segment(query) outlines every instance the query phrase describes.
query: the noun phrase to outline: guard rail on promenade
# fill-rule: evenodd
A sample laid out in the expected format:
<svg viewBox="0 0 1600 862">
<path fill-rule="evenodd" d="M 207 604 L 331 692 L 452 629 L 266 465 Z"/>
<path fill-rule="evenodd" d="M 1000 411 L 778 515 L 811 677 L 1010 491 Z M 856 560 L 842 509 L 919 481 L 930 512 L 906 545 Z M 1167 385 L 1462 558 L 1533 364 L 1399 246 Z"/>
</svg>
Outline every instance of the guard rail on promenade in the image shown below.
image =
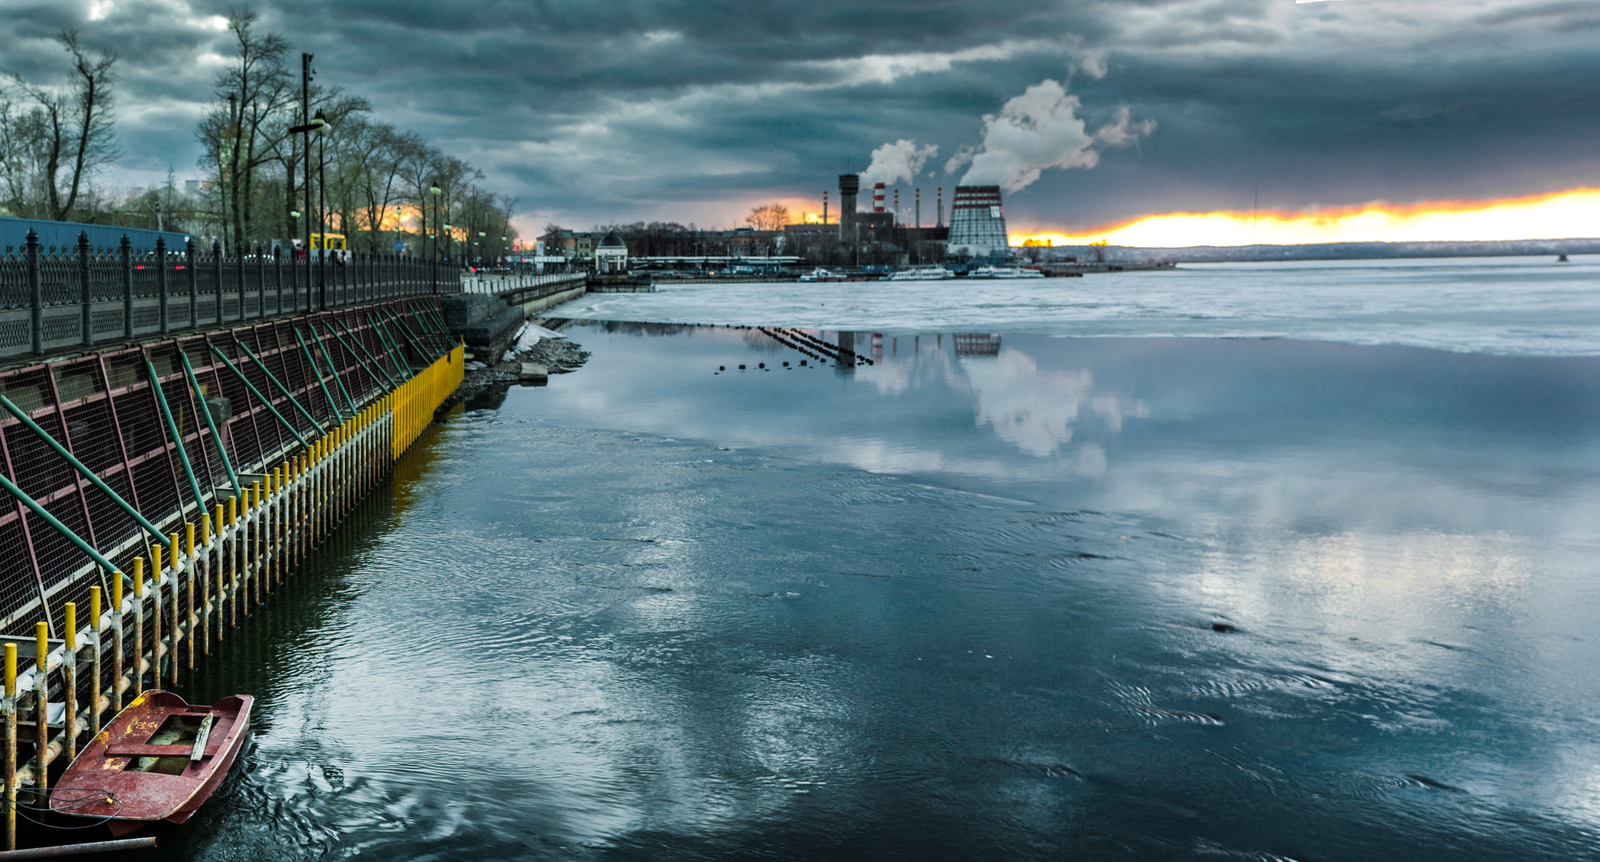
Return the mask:
<svg viewBox="0 0 1600 862">
<path fill-rule="evenodd" d="M 460 277 L 461 292 L 472 293 L 501 294 L 511 291 L 585 281 L 588 273 L 570 273 L 502 275 L 490 274 L 464 275 Z"/>
<path fill-rule="evenodd" d="M 340 260 L 297 260 L 237 244 L 230 254 L 214 242 L 209 252 L 197 249 L 192 241 L 182 250 L 167 249 L 159 238 L 154 249 L 134 249 L 125 235 L 118 249 L 91 249 L 85 232 L 75 248 L 41 248 L 32 229 L 23 248 L 0 256 L 0 360 L 124 339 L 390 300 L 402 297 L 461 291 L 460 272 L 454 267 L 430 261 L 384 255 L 352 254 Z"/>
</svg>

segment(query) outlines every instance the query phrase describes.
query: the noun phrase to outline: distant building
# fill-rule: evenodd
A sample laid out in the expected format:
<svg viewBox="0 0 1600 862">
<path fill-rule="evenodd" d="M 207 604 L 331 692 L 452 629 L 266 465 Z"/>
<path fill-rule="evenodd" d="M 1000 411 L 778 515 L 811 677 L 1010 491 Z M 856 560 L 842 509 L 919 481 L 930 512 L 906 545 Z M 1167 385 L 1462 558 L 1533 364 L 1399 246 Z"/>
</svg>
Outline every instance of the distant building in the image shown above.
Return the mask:
<svg viewBox="0 0 1600 862">
<path fill-rule="evenodd" d="M 998 186 L 958 186 L 955 191 L 948 242 L 948 253 L 955 255 L 969 255 L 973 257 L 1009 256 L 1009 242 L 1002 208 L 1001 191 Z"/>
<path fill-rule="evenodd" d="M 593 256 L 593 239 L 591 235 L 563 229 L 550 232 L 538 238 L 548 255 L 558 255 L 570 260 L 587 261 Z"/>
<path fill-rule="evenodd" d="M 594 251 L 595 271 L 603 273 L 614 273 L 627 272 L 629 267 L 629 253 L 627 245 L 618 235 L 615 229 L 608 230 Z"/>
</svg>

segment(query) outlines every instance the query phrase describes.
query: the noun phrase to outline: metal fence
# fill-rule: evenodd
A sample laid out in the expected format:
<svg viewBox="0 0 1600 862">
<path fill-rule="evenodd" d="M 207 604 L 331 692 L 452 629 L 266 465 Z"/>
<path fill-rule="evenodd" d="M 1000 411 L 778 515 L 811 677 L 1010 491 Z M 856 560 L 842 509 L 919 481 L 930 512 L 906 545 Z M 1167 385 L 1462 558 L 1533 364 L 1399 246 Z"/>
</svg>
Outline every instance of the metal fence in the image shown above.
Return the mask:
<svg viewBox="0 0 1600 862">
<path fill-rule="evenodd" d="M 432 261 L 364 253 L 305 261 L 236 245 L 231 253 L 214 243 L 209 251 L 197 249 L 191 240 L 184 249 L 168 249 L 160 239 L 154 249 L 134 249 L 125 235 L 118 249 L 91 248 L 84 233 L 75 248 L 41 247 L 32 229 L 24 246 L 0 256 L 0 359 L 92 345 L 96 343 L 377 302 L 408 296 L 461 292 L 460 270 Z"/>
<path fill-rule="evenodd" d="M 152 525 L 163 537 L 172 524 L 197 521 L 215 505 L 239 494 L 238 478 L 297 451 L 380 396 L 396 390 L 452 347 L 436 298 L 426 296 L 200 333 L 0 372 L 0 466 L 19 491 L 39 504 L 49 518 L 30 509 L 17 494 L 0 495 L 0 635 L 22 635 L 38 619 L 59 632 L 64 602 L 84 603 L 89 586 L 107 587 L 102 569 L 66 536 L 70 531 L 118 567 L 147 551 Z"/>
<path fill-rule="evenodd" d="M 525 274 L 505 275 L 485 274 L 462 276 L 460 280 L 460 292 L 497 294 L 512 290 L 558 284 L 574 283 L 586 281 L 588 273 L 554 273 L 543 275 Z"/>
</svg>

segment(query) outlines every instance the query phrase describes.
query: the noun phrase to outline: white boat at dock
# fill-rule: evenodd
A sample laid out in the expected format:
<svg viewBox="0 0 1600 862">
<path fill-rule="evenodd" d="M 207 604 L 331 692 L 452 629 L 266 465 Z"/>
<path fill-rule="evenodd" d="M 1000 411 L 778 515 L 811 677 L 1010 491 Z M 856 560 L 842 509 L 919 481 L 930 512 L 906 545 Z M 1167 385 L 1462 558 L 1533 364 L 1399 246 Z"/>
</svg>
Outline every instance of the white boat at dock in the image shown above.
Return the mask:
<svg viewBox="0 0 1600 862">
<path fill-rule="evenodd" d="M 995 266 L 985 265 L 968 272 L 968 278 L 997 279 L 1011 279 L 1044 278 L 1043 274 L 1037 270 L 1025 269 L 1015 266 Z"/>
<path fill-rule="evenodd" d="M 895 272 L 889 275 L 885 280 L 890 281 L 922 281 L 943 280 L 955 278 L 955 274 L 941 266 L 921 266 Z"/>
<path fill-rule="evenodd" d="M 819 267 L 808 273 L 799 276 L 797 281 L 809 283 L 814 282 L 845 282 L 868 281 L 868 277 L 863 275 L 835 272 Z"/>
</svg>

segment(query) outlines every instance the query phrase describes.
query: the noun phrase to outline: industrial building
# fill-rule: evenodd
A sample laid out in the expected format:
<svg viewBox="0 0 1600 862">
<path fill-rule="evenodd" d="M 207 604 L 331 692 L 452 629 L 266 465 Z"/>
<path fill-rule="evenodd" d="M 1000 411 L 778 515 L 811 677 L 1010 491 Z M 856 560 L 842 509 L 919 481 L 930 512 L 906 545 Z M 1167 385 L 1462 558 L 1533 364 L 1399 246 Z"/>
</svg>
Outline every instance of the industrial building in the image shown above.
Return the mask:
<svg viewBox="0 0 1600 862">
<path fill-rule="evenodd" d="M 1009 256 L 1009 242 L 1002 208 L 1000 188 L 996 186 L 957 186 L 953 200 L 949 238 L 947 242 L 947 252 L 952 255 L 980 258 Z"/>
</svg>

